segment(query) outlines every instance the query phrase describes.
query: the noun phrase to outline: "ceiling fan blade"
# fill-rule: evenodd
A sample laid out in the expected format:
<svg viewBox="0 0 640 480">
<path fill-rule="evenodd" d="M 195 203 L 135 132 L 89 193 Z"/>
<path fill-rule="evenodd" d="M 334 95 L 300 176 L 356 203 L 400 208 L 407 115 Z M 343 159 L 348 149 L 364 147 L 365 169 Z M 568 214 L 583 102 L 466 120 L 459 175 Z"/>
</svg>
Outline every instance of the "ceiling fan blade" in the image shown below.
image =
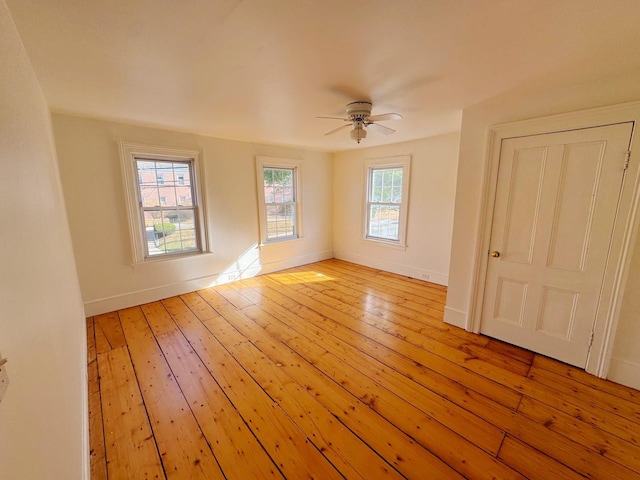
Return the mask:
<svg viewBox="0 0 640 480">
<path fill-rule="evenodd" d="M 366 119 L 371 122 L 381 121 L 392 120 L 399 120 L 403 118 L 400 114 L 394 113 L 386 113 L 388 114 L 383 114 L 371 116 Z"/>
<path fill-rule="evenodd" d="M 366 127 L 373 129 L 373 130 L 383 134 L 391 134 L 395 132 L 395 130 L 385 126 L 379 124 L 373 123 L 369 123 Z"/>
<path fill-rule="evenodd" d="M 351 124 L 346 124 L 337 128 L 326 133 L 324 134 L 327 135 L 331 135 L 336 133 L 339 131 L 352 126 Z"/>
<path fill-rule="evenodd" d="M 341 117 L 336 117 L 322 116 L 318 116 L 314 118 L 325 119 L 333 119 L 347 121 L 351 121 L 350 119 Z"/>
</svg>

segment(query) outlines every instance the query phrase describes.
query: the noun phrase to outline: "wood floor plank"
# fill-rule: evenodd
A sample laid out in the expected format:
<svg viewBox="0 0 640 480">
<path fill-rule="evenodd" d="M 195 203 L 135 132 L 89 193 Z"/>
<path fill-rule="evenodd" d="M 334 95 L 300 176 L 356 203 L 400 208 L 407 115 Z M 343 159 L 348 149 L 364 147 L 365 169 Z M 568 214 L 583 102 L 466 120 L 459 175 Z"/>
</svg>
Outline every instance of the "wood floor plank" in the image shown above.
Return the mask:
<svg viewBox="0 0 640 480">
<path fill-rule="evenodd" d="M 618 463 L 625 465 L 640 475 L 640 447 L 636 446 L 617 437 L 578 420 L 573 417 L 527 397 L 524 397 L 517 411 L 554 431 L 581 444 Z"/>
<path fill-rule="evenodd" d="M 518 361 L 529 366 L 533 364 L 535 354 L 532 352 L 516 346 L 510 345 L 502 341 L 488 337 L 488 340 L 484 347 L 493 351 L 502 353 L 502 354 L 511 358 L 515 361 Z"/>
<path fill-rule="evenodd" d="M 538 448 L 543 449 L 548 447 L 543 440 L 549 435 L 538 425 L 523 418 L 513 415 L 513 412 L 502 411 L 500 415 L 494 415 L 495 425 L 509 432 L 520 438 L 526 438 Z M 593 461 L 594 452 L 578 445 L 571 441 L 565 442 L 562 436 L 556 436 L 555 441 L 559 443 L 564 443 L 563 448 L 567 451 L 573 452 L 572 457 L 564 460 L 579 471 L 584 472 L 587 465 Z M 484 364 L 483 369 L 478 369 L 484 362 L 474 363 L 476 372 L 488 377 L 517 379 L 518 383 L 511 383 L 509 387 L 518 388 L 531 387 L 532 382 L 525 378 L 503 369 L 496 369 L 489 365 Z M 599 465 L 602 475 L 608 475 L 619 470 L 618 474 L 624 476 L 630 473 L 629 469 L 620 468 L 615 464 Z M 280 285 L 283 288 L 296 289 L 296 284 Z M 545 392 L 546 397 L 554 394 Z M 302 303 L 306 301 L 301 298 L 297 298 Z M 322 313 L 327 314 L 326 308 Z M 525 424 L 529 427 L 524 428 Z M 529 388 L 528 390 L 536 390 Z"/>
<path fill-rule="evenodd" d="M 321 291 L 317 291 L 313 285 L 307 286 L 299 284 L 290 284 L 285 287 L 293 289 L 324 305 L 324 312 L 328 309 L 339 311 L 353 318 L 357 318 L 377 328 L 439 355 L 454 359 L 459 362 L 468 356 L 475 358 L 524 376 L 529 371 L 529 366 L 511 360 L 497 353 L 486 350 L 478 349 L 469 344 L 462 344 L 442 335 L 438 337 L 422 335 L 422 331 L 417 332 L 413 329 L 409 328 L 400 321 L 401 317 L 393 315 L 387 318 L 367 313 L 357 306 L 353 300 L 348 298 L 343 301 L 326 295 Z M 457 342 L 457 347 L 453 345 Z"/>
<path fill-rule="evenodd" d="M 493 419 L 495 423 L 502 424 L 509 434 L 588 478 L 618 480 L 622 478 L 626 479 L 639 478 L 631 469 L 603 457 L 600 453 L 583 446 L 568 438 L 522 415 L 511 412 L 497 411 Z"/>
<path fill-rule="evenodd" d="M 373 288 L 366 283 L 366 280 L 336 271 L 326 267 L 324 263 L 317 263 L 312 265 L 299 267 L 290 271 L 297 272 L 304 271 L 307 267 L 311 267 L 313 272 L 319 273 L 328 277 L 331 284 L 341 289 L 354 291 L 384 301 L 400 305 L 427 315 L 429 319 L 434 320 L 434 323 L 442 323 L 436 321 L 441 317 L 444 310 L 445 294 L 439 293 L 426 294 L 429 301 L 416 301 L 406 294 L 394 294 L 379 288 Z"/>
<path fill-rule="evenodd" d="M 344 278 L 377 291 L 383 291 L 392 295 L 403 298 L 408 301 L 412 301 L 425 307 L 430 312 L 436 313 L 442 311 L 444 307 L 443 302 L 444 302 L 442 292 L 433 292 L 423 291 L 421 295 L 417 295 L 411 292 L 398 287 L 397 285 L 390 285 L 383 279 L 376 277 L 375 272 L 371 275 L 366 272 L 346 269 L 340 264 L 329 262 L 321 264 L 323 268 L 330 268 L 333 275 L 338 279 Z"/>
<path fill-rule="evenodd" d="M 425 414 L 397 395 L 393 395 L 366 377 L 358 374 L 357 370 L 350 368 L 349 364 L 328 353 L 315 348 L 313 343 L 302 337 L 294 334 L 289 337 L 285 330 L 273 328 L 275 317 L 261 315 L 264 322 L 269 322 L 270 331 L 278 330 L 278 338 L 300 355 L 303 351 L 313 364 L 327 375 L 331 374 L 355 396 L 375 411 L 422 444 L 426 448 L 464 475 L 473 478 L 494 478 L 517 477 L 509 468 L 496 462 L 492 455 L 488 455 L 464 436 L 471 437 L 486 448 L 497 451 L 496 437 L 500 441 L 502 433 L 489 427 L 483 438 L 481 433 L 477 436 L 469 434 L 476 426 L 470 422 L 466 431 L 461 425 L 465 422 L 460 420 L 457 434 L 431 416 Z M 452 424 L 455 417 L 451 415 L 447 423 Z M 437 415 L 443 420 L 442 415 L 439 411 Z M 265 325 L 257 318 L 258 324 Z"/>
<path fill-rule="evenodd" d="M 268 313 L 278 318 L 282 316 L 283 312 L 292 312 L 304 323 L 312 324 L 325 334 L 329 340 L 332 337 L 365 354 L 369 358 L 380 362 L 381 370 L 388 368 L 448 400 L 483 418 L 489 417 L 495 406 L 495 400 L 477 393 L 459 382 L 428 368 L 405 356 L 341 324 L 307 309 L 298 308 L 284 297 L 266 287 L 259 287 L 256 283 L 252 283 L 254 288 L 245 288 L 241 291 L 246 295 L 251 295 L 253 302 Z M 520 395 L 512 392 L 506 406 L 513 409 L 519 405 Z M 378 383 L 385 384 L 384 380 L 380 379 Z M 378 374 L 374 372 L 374 377 L 378 378 Z"/>
<path fill-rule="evenodd" d="M 367 312 L 366 318 L 376 325 L 382 324 L 374 318 L 377 316 L 386 321 L 397 325 L 403 329 L 409 330 L 470 354 L 491 363 L 519 374 L 526 375 L 528 371 L 530 363 L 522 363 L 519 358 L 514 361 L 513 355 L 507 355 L 496 349 L 484 349 L 488 338 L 470 334 L 466 342 L 462 343 L 458 337 L 420 322 L 424 315 L 391 302 L 377 302 L 368 296 L 364 298 L 355 295 L 340 286 L 321 284 L 311 284 L 307 287 L 322 294 L 313 297 L 322 302 L 347 312 Z M 402 336 L 402 331 L 398 332 Z"/>
<path fill-rule="evenodd" d="M 112 480 L 117 479 L 166 479 L 165 475 L 136 379 L 127 348 L 120 347 L 98 354 L 98 367 L 100 378 L 100 388 L 104 427 L 108 478 Z"/>
<path fill-rule="evenodd" d="M 295 382 L 275 363 L 271 361 L 227 322 L 216 322 L 211 325 L 210 331 L 254 379 L 287 414 L 290 418 L 295 419 L 297 425 L 314 444 L 343 474 L 350 478 L 364 477 L 359 472 L 366 472 L 376 478 L 398 479 L 402 477 L 387 463 L 372 450 L 362 443 L 360 439 L 338 422 L 331 412 L 324 408 L 313 395 L 309 395 L 305 388 Z M 186 305 L 167 300 L 167 306 L 175 317 L 185 314 Z"/>
<path fill-rule="evenodd" d="M 540 355 L 535 355 L 533 365 L 539 368 L 550 371 L 567 379 L 570 379 L 594 389 L 601 390 L 621 399 L 640 405 L 640 391 L 632 388 L 617 384 L 611 381 L 598 378 L 597 377 L 577 368 L 547 357 Z"/>
<path fill-rule="evenodd" d="M 463 331 L 442 322 L 446 287 L 334 259 L 222 285 L 86 319 L 91 469 L 93 480 L 223 478 L 286 478 L 433 479 L 492 478 L 640 479 L 640 392 L 593 377 L 580 370 L 493 339 Z"/>
<path fill-rule="evenodd" d="M 226 478 L 240 478 L 283 479 L 282 475 L 238 412 L 174 323 L 174 329 L 164 328 L 156 337 L 177 381 L 217 459 Z M 162 302 L 172 316 L 179 316 L 181 311 L 188 308 L 177 296 Z M 155 315 L 160 312 L 154 308 Z"/>
<path fill-rule="evenodd" d="M 276 298 L 277 292 L 286 293 L 292 300 L 324 317 L 329 318 L 358 332 L 362 332 L 372 339 L 398 352 L 406 355 L 425 366 L 440 371 L 445 371 L 476 391 L 494 399 L 512 408 L 519 400 L 519 396 L 510 391 L 511 385 L 506 388 L 486 379 L 489 375 L 490 366 L 470 355 L 460 351 L 435 342 L 428 349 L 408 341 L 404 335 L 394 334 L 394 330 L 385 328 L 380 329 L 366 322 L 362 322 L 343 312 L 320 302 L 314 298 L 303 295 L 298 295 L 297 291 L 284 288 L 280 285 L 275 285 L 271 291 Z M 271 278 L 262 278 L 262 281 L 269 285 Z M 474 373 L 468 372 L 468 369 L 474 369 Z"/>
<path fill-rule="evenodd" d="M 636 424 L 619 416 L 616 412 L 600 407 L 593 402 L 587 401 L 575 396 L 565 395 L 561 392 L 531 378 L 519 376 L 505 370 L 485 369 L 480 365 L 469 362 L 467 367 L 477 373 L 503 386 L 530 397 L 601 429 L 636 445 L 640 445 L 640 434 Z"/>
<path fill-rule="evenodd" d="M 106 314 L 98 315 L 94 317 L 94 330 L 97 353 L 103 353 L 109 350 L 121 347 L 127 345 L 120 324 L 117 312 L 111 312 Z"/>
<path fill-rule="evenodd" d="M 299 354 L 302 354 L 327 375 L 333 377 L 357 398 L 409 435 L 417 440 L 426 448 L 464 475 L 473 478 L 516 478 L 517 474 L 475 445 L 420 411 L 404 400 L 379 386 L 374 382 L 361 375 L 347 364 L 328 352 L 318 348 L 313 342 L 293 332 L 286 326 L 279 326 L 275 318 L 252 307 L 242 310 L 273 336 Z M 210 296 L 206 299 L 221 313 L 229 308 L 220 303 Z M 497 431 L 497 444 L 501 441 L 501 433 Z M 491 438 L 491 431 L 486 431 L 487 438 Z M 257 314 L 253 317 L 249 315 L 250 311 Z"/>
<path fill-rule="evenodd" d="M 360 266 L 354 268 L 350 265 L 341 263 L 333 263 L 339 270 L 348 271 L 353 275 L 357 276 L 369 283 L 383 289 L 391 291 L 398 291 L 408 299 L 413 299 L 419 303 L 427 302 L 432 306 L 438 305 L 443 306 L 445 302 L 446 293 L 440 289 L 434 289 L 435 284 L 425 282 L 421 285 L 415 285 L 411 282 L 407 282 L 405 277 L 401 277 L 398 275 L 389 275 L 379 270 L 374 270 L 372 274 L 359 268 Z"/>
<path fill-rule="evenodd" d="M 640 409 L 640 405 L 618 397 L 600 389 L 596 389 L 580 383 L 567 384 L 563 377 L 548 370 L 533 366 L 528 376 L 530 379 L 543 384 L 557 391 L 562 393 L 564 397 L 574 398 L 582 402 L 591 403 L 616 414 L 628 421 L 640 424 Z M 636 428 L 640 434 L 640 425 Z"/>
<path fill-rule="evenodd" d="M 340 282 L 332 281 L 311 283 L 305 284 L 339 300 L 354 304 L 357 303 L 358 307 L 372 314 L 387 318 L 396 316 L 400 319 L 411 319 L 411 321 L 405 320 L 407 326 L 418 331 L 424 328 L 429 328 L 434 335 L 443 335 L 445 339 L 451 336 L 459 342 L 459 337 L 454 333 L 460 333 L 461 329 L 446 326 L 441 320 L 442 316 L 441 312 L 430 314 L 423 305 L 416 304 L 400 297 L 389 295 L 384 298 L 374 290 L 365 287 L 359 288 L 357 284 L 340 280 Z M 464 339 L 468 342 L 484 346 L 490 340 L 486 337 L 472 334 L 462 331 Z M 298 267 L 294 272 L 303 271 L 305 267 Z"/>
<path fill-rule="evenodd" d="M 227 301 L 233 305 L 236 309 L 242 309 L 248 307 L 253 304 L 245 298 L 235 289 L 233 284 L 228 284 L 216 287 L 216 290 L 227 299 Z"/>
<path fill-rule="evenodd" d="M 88 363 L 88 403 L 89 425 L 90 459 L 91 478 L 94 480 L 107 480 L 106 454 L 103 425 L 102 408 L 100 394 L 97 358 Z"/>
<path fill-rule="evenodd" d="M 371 379 L 366 388 L 369 392 L 369 401 L 380 397 L 376 390 L 392 401 L 397 400 L 386 392 L 396 395 L 399 401 L 407 403 L 401 410 L 408 423 L 419 423 L 413 416 L 419 418 L 421 412 L 455 431 L 464 431 L 462 436 L 481 448 L 495 455 L 503 438 L 503 433 L 485 421 L 461 407 L 398 373 L 385 368 L 381 363 L 337 339 L 328 342 L 323 340 L 328 333 L 314 328 L 308 328 L 308 324 L 301 322 L 291 313 L 283 309 L 265 306 L 258 311 L 256 307 L 244 309 L 243 313 L 260 325 L 262 320 L 257 316 L 264 312 L 273 320 L 282 322 L 286 329 L 287 338 L 301 340 L 309 358 L 316 366 L 320 365 L 314 359 L 313 352 L 326 358 L 331 354 L 333 363 L 338 363 L 340 374 L 335 378 L 343 384 L 347 383 L 349 375 L 362 379 Z M 280 335 L 280 340 L 289 345 Z M 377 388 L 384 384 L 384 389 Z"/>
<path fill-rule="evenodd" d="M 504 461 L 522 474 L 531 479 L 577 480 L 586 478 L 555 460 L 524 443 L 517 440 L 507 435 L 504 441 L 498 457 Z"/>
<path fill-rule="evenodd" d="M 97 360 L 96 344 L 95 335 L 94 318 L 89 316 L 86 320 L 86 326 L 87 348 L 87 363 L 89 364 L 92 362 Z"/>
<path fill-rule="evenodd" d="M 208 305 L 202 297 L 196 292 L 193 292 L 179 296 L 189 307 L 200 321 L 219 319 L 221 315 Z"/>
<path fill-rule="evenodd" d="M 156 441 L 168 479 L 223 479 L 224 477 L 163 355 L 140 308 L 122 309 L 119 314 L 123 329 Z"/>
<path fill-rule="evenodd" d="M 288 478 L 320 478 L 325 479 L 342 478 L 335 469 L 309 441 L 273 400 L 248 376 L 243 368 L 224 348 L 204 325 L 192 314 L 182 314 L 173 317 L 178 326 L 209 371 L 253 431 L 261 437 L 263 447 L 278 466 L 283 475 Z"/>
<path fill-rule="evenodd" d="M 390 423 L 386 422 L 367 406 L 344 391 L 343 387 L 317 370 L 309 363 L 274 339 L 260 327 L 249 321 L 238 312 L 225 311 L 225 319 L 230 323 L 274 362 L 278 364 L 310 394 L 314 396 L 346 426 L 361 438 L 399 471 L 409 478 L 419 478 L 427 471 L 432 479 L 453 479 L 462 477 L 435 456 L 420 446 L 409 437 Z M 221 310 L 225 310 L 224 305 L 219 305 L 220 299 L 209 290 L 198 291 L 206 300 Z M 217 328 L 216 323 L 206 322 L 213 329 Z"/>
</svg>

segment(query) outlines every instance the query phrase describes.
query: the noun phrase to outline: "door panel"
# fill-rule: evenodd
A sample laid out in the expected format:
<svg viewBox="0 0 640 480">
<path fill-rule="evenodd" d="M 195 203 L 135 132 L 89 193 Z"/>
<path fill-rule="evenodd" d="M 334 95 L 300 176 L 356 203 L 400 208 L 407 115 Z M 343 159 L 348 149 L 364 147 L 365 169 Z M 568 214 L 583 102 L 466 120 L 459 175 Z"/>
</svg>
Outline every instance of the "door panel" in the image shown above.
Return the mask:
<svg viewBox="0 0 640 480">
<path fill-rule="evenodd" d="M 604 156 L 602 150 L 605 145 L 601 142 L 578 145 L 566 145 L 565 154 L 561 164 L 560 181 L 553 222 L 548 266 L 552 268 L 558 268 L 576 271 L 583 271 L 590 238 L 590 232 L 597 198 L 598 184 Z"/>
<path fill-rule="evenodd" d="M 500 257 L 489 257 L 481 328 L 483 333 L 581 367 L 586 365 L 591 332 L 597 311 L 624 170 L 624 162 L 633 124 L 620 124 L 579 130 L 503 140 L 502 144 L 491 236 L 491 250 L 499 252 Z"/>
<path fill-rule="evenodd" d="M 546 162 L 546 148 L 535 148 L 515 150 L 510 178 L 509 193 L 506 206 L 505 240 L 502 254 L 507 261 L 527 264 L 531 263 L 533 251 L 535 232 L 539 208 L 539 194 L 542 187 Z"/>
</svg>

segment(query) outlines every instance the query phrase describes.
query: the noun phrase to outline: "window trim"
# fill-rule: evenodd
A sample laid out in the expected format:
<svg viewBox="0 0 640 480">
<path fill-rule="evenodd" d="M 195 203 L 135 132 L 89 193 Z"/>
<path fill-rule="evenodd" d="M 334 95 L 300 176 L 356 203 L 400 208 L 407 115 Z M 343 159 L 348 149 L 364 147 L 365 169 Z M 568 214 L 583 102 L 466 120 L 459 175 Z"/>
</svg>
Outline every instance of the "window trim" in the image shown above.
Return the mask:
<svg viewBox="0 0 640 480">
<path fill-rule="evenodd" d="M 367 242 L 371 242 L 392 247 L 406 249 L 406 243 L 407 221 L 409 206 L 410 175 L 411 159 L 410 155 L 397 156 L 368 160 L 364 162 L 363 174 L 364 180 L 364 191 L 362 212 L 362 239 Z M 369 201 L 371 189 L 372 170 L 387 169 L 388 168 L 403 168 L 403 175 L 402 188 L 398 229 L 398 241 L 368 236 L 369 224 Z"/>
<path fill-rule="evenodd" d="M 302 161 L 300 160 L 278 157 L 256 156 L 256 180 L 258 203 L 260 243 L 260 247 L 299 240 L 303 237 L 302 201 L 303 195 L 301 176 L 301 171 Z M 264 168 L 276 168 L 293 169 L 293 176 L 295 196 L 295 236 L 268 240 L 267 235 L 266 202 L 264 188 Z"/>
<path fill-rule="evenodd" d="M 120 157 L 122 170 L 132 256 L 132 265 L 143 264 L 154 262 L 199 255 L 210 252 L 206 221 L 206 206 L 204 190 L 201 186 L 204 173 L 199 151 L 120 141 Z M 199 243 L 199 248 L 193 251 L 161 254 L 147 257 L 145 244 L 146 232 L 143 227 L 140 205 L 139 190 L 135 182 L 138 177 L 136 162 L 141 157 L 148 160 L 192 162 L 194 199 L 194 214 Z"/>
</svg>

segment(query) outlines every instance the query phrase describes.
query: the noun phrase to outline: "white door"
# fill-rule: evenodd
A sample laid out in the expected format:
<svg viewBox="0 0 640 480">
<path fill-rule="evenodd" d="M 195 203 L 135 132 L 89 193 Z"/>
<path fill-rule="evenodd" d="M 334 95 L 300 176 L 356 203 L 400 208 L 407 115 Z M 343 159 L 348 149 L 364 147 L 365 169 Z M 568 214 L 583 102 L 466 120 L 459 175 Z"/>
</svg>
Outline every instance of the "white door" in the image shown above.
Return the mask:
<svg viewBox="0 0 640 480">
<path fill-rule="evenodd" d="M 481 327 L 482 333 L 563 361 L 584 368 L 588 356 L 592 331 L 599 303 L 608 254 L 632 129 L 630 123 L 502 140 L 488 264 Z"/>
</svg>

